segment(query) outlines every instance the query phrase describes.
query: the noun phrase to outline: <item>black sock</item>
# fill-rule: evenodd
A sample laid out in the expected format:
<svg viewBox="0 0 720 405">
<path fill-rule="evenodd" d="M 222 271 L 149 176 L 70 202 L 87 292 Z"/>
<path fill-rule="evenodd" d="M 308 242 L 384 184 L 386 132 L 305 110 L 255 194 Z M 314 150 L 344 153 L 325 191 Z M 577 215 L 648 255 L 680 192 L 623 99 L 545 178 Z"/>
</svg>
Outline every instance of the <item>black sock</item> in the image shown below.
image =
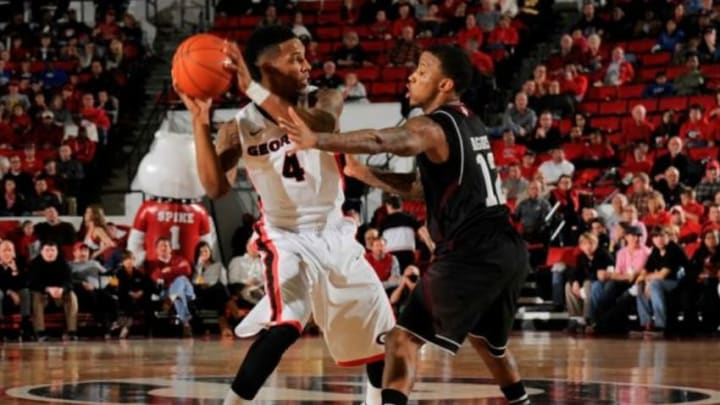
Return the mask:
<svg viewBox="0 0 720 405">
<path fill-rule="evenodd" d="M 506 398 L 510 404 L 514 405 L 525 404 L 530 404 L 522 381 L 517 382 L 512 384 L 505 387 L 501 387 L 501 390 Z"/>
<path fill-rule="evenodd" d="M 385 362 L 381 360 L 376 362 L 366 364 L 366 372 L 370 383 L 373 387 L 378 388 L 382 388 L 382 379 Z"/>
<path fill-rule="evenodd" d="M 295 327 L 288 325 L 279 325 L 271 328 L 256 339 L 248 351 L 231 386 L 232 390 L 239 396 L 248 401 L 253 399 L 266 380 L 276 367 L 285 351 L 299 338 L 300 334 Z"/>
<path fill-rule="evenodd" d="M 381 393 L 383 405 L 407 405 L 408 399 L 406 395 L 399 391 L 391 389 L 383 389 Z"/>
</svg>

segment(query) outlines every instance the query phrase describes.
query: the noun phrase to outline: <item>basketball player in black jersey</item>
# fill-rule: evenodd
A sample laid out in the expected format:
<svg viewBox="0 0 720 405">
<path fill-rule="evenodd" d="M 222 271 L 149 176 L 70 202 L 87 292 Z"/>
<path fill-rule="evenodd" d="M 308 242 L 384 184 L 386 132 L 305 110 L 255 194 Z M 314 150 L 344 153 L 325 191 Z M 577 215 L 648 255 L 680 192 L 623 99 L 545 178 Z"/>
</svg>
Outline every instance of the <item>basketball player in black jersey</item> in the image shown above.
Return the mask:
<svg viewBox="0 0 720 405">
<path fill-rule="evenodd" d="M 482 133 L 480 120 L 460 102 L 460 96 L 470 83 L 472 71 L 471 63 L 463 51 L 451 46 L 435 46 L 422 53 L 417 70 L 408 78 L 410 105 L 421 107 L 425 115 L 409 119 L 403 126 L 378 130 L 369 129 L 342 133 L 314 133 L 290 110 L 291 121 L 281 121 L 297 149 L 316 148 L 321 150 L 351 153 L 392 153 L 404 156 L 416 156 L 420 174 L 407 175 L 381 172 L 356 164 L 347 167 L 346 172 L 374 186 L 409 197 L 424 197 L 427 205 L 428 225 L 436 247 L 436 258 L 414 291 L 407 306 L 386 341 L 386 366 L 383 381 L 383 404 L 405 405 L 412 387 L 418 350 L 427 341 L 454 355 L 467 337 L 487 365 L 508 401 L 513 404 L 529 404 L 515 361 L 507 347 L 508 335 L 512 328 L 518 295 L 529 270 L 527 247 L 510 222 L 488 138 Z"/>
</svg>

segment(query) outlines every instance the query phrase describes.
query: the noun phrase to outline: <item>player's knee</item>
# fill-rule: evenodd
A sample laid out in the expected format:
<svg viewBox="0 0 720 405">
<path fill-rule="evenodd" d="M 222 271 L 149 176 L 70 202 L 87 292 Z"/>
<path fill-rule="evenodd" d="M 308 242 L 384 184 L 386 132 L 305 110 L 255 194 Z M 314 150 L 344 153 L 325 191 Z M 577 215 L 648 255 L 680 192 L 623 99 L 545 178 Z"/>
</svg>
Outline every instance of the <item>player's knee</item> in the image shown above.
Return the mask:
<svg viewBox="0 0 720 405">
<path fill-rule="evenodd" d="M 483 351 L 490 356 L 497 358 L 501 358 L 505 356 L 507 351 L 507 345 L 497 346 L 490 343 L 486 338 L 482 337 L 476 337 L 474 336 L 470 338 L 473 342 L 474 347 L 479 351 Z"/>
<path fill-rule="evenodd" d="M 389 332 L 386 338 L 386 352 L 392 353 L 396 357 L 406 357 L 417 351 L 424 342 L 410 333 L 401 329 L 395 328 Z"/>
<path fill-rule="evenodd" d="M 273 345 L 284 350 L 288 348 L 298 340 L 300 336 L 300 331 L 295 327 L 291 325 L 280 325 L 269 328 L 265 333 L 265 339 L 273 343 Z"/>
</svg>

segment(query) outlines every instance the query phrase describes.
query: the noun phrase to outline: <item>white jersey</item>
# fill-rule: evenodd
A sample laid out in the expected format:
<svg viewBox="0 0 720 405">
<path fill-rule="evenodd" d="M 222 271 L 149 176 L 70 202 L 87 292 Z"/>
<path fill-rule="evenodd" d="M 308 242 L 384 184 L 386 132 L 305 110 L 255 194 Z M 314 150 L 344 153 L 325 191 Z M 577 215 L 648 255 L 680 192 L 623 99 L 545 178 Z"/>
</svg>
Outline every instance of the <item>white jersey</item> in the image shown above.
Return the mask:
<svg viewBox="0 0 720 405">
<path fill-rule="evenodd" d="M 237 115 L 242 150 L 242 158 L 252 184 L 260 197 L 265 220 L 270 226 L 295 232 L 306 230 L 319 230 L 342 219 L 341 209 L 344 199 L 342 173 L 336 155 L 313 149 L 299 151 L 294 154 L 288 152 L 293 148 L 287 134 L 253 102 L 241 109 Z"/>
</svg>

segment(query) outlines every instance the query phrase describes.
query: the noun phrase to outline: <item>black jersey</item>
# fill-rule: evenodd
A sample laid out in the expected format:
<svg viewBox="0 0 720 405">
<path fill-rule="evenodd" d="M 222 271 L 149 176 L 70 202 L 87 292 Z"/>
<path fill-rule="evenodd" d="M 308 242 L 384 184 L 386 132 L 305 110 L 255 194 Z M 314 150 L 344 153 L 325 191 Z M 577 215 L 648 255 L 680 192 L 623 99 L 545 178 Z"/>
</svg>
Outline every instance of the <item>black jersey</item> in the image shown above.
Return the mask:
<svg viewBox="0 0 720 405">
<path fill-rule="evenodd" d="M 505 199 L 491 149 L 490 141 L 484 131 L 482 122 L 463 105 L 458 103 L 443 106 L 426 116 L 442 127 L 449 149 L 449 156 L 446 162 L 440 164 L 432 163 L 425 154 L 418 155 L 417 160 L 426 201 L 428 225 L 431 235 L 437 246 L 437 254 L 441 255 L 464 245 L 481 234 L 485 234 L 509 223 L 509 211 L 505 204 Z"/>
</svg>

